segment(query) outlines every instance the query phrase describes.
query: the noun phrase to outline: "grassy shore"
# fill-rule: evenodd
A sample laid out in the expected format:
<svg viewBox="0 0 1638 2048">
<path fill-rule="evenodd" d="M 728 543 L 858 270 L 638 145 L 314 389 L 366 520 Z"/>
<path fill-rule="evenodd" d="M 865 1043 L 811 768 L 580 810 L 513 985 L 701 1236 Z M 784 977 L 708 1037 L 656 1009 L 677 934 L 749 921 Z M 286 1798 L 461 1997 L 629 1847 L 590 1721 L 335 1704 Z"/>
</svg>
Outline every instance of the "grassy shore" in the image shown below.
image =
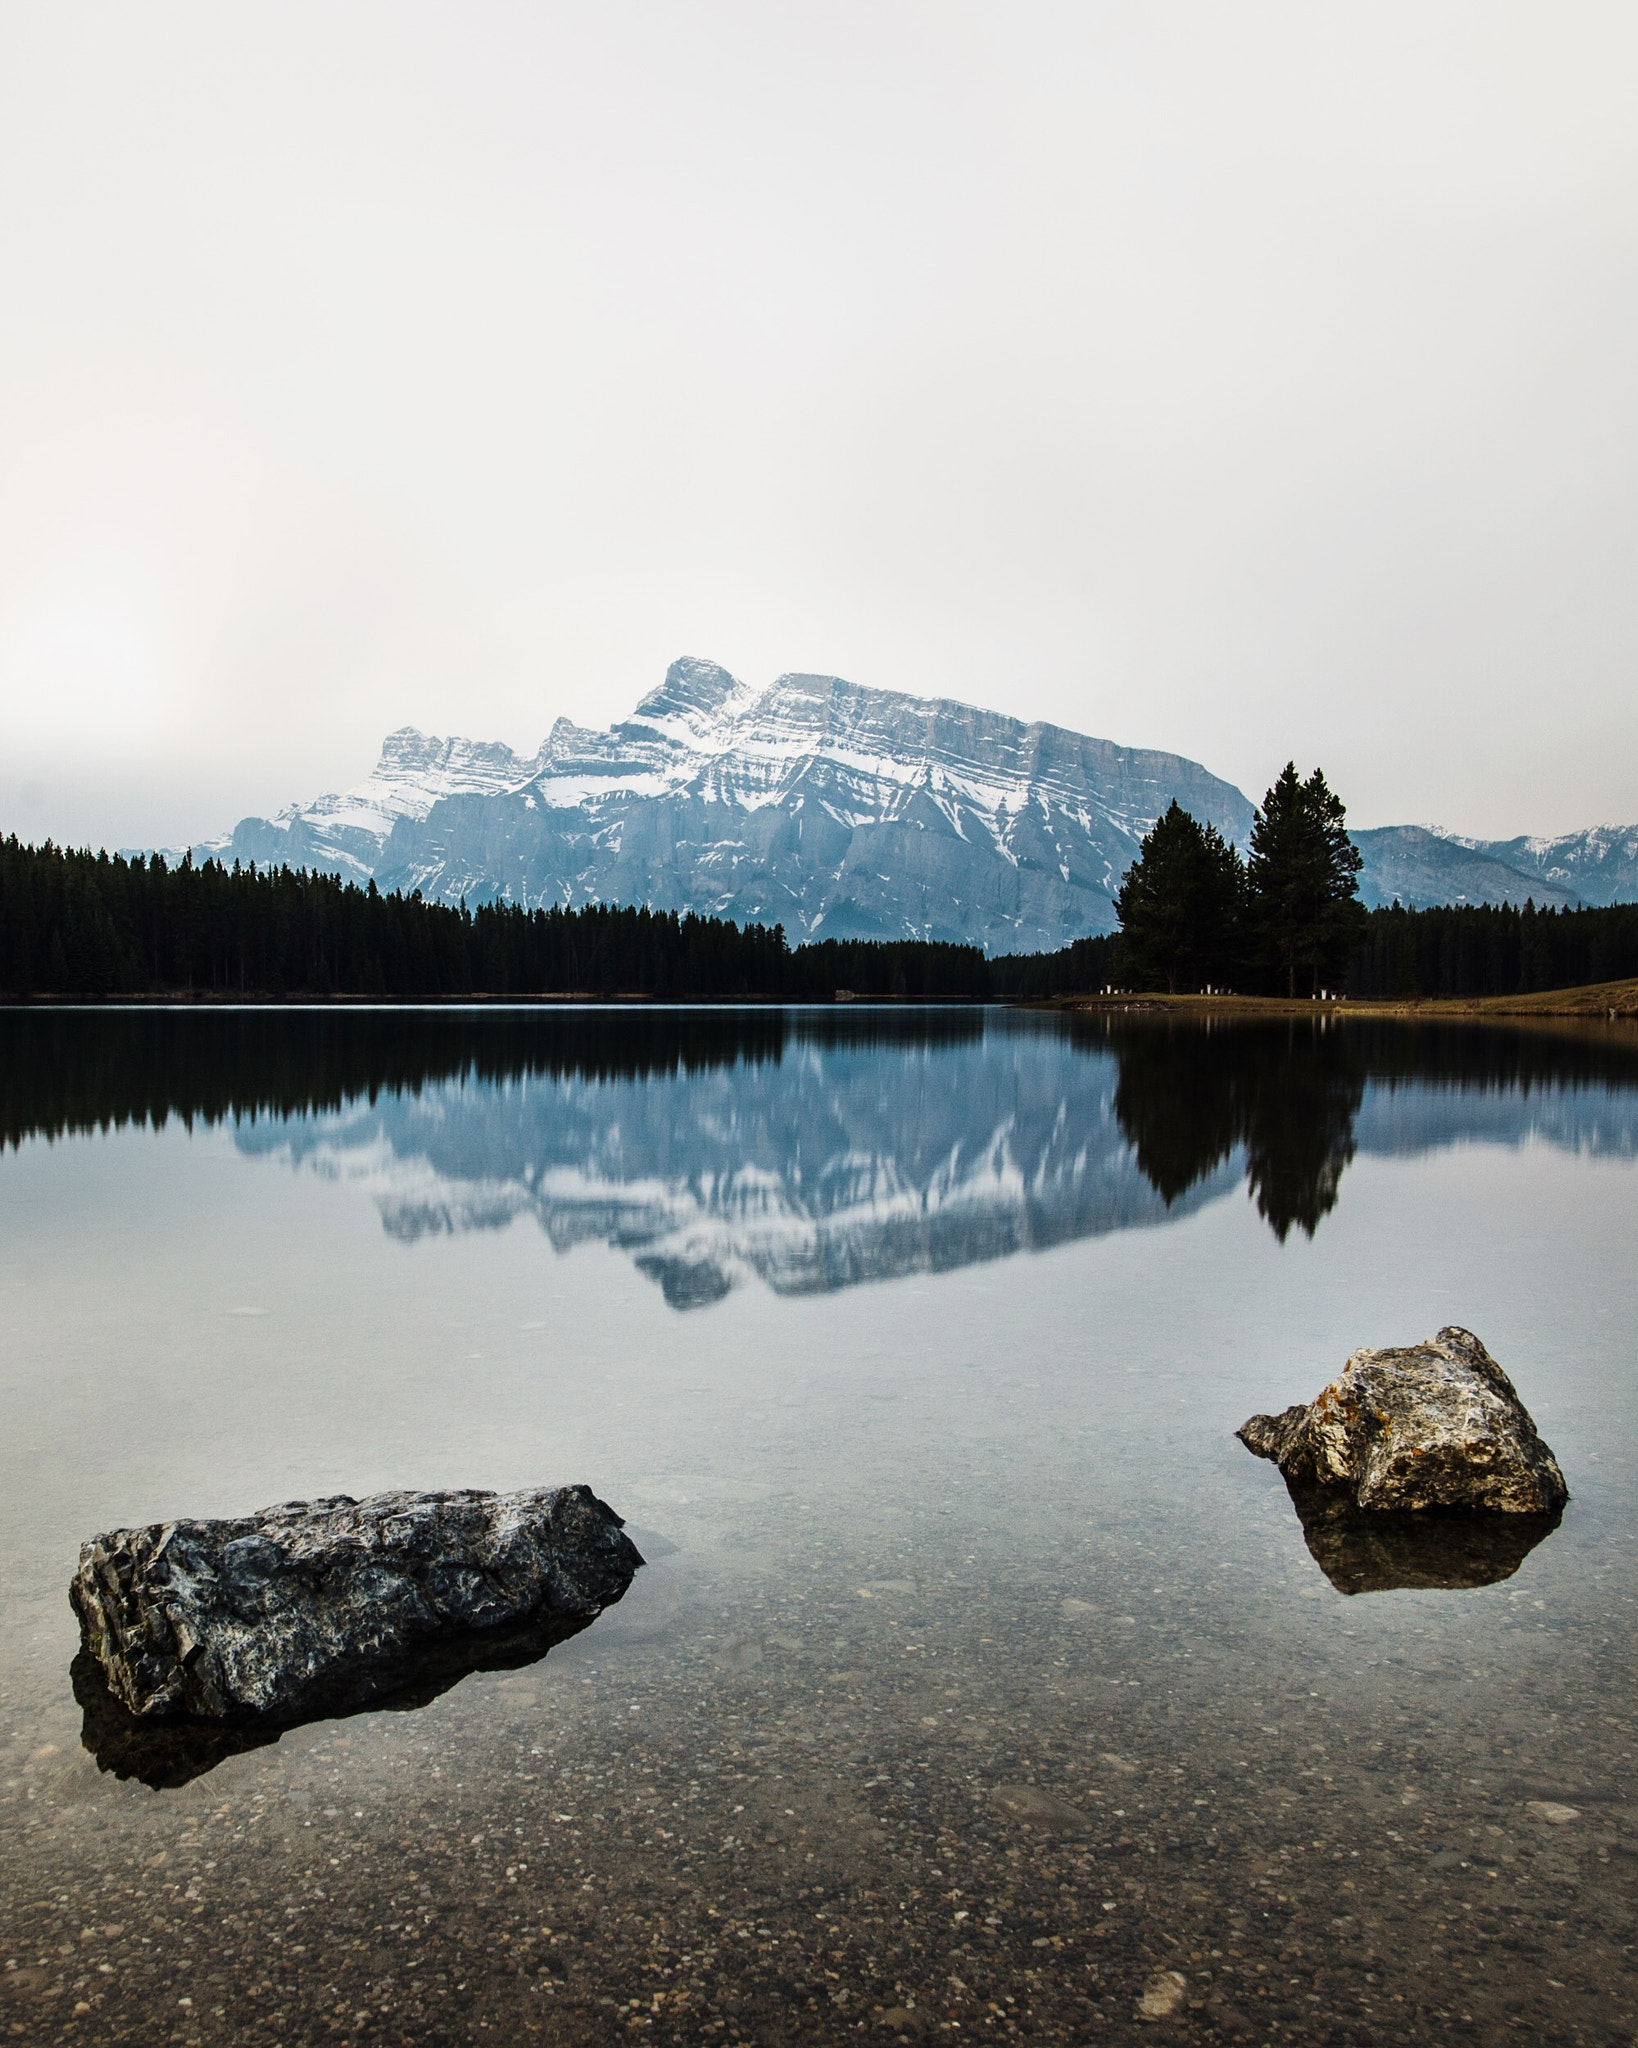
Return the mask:
<svg viewBox="0 0 1638 2048">
<path fill-rule="evenodd" d="M 1043 1007 L 1084 1011 L 1173 1013 L 1178 1015 L 1265 1018 L 1326 1016 L 1417 1019 L 1428 1021 L 1528 1018 L 1638 1019 L 1638 978 L 1504 997 L 1419 998 L 1322 1001 L 1268 997 L 1148 993 L 1059 997 Z"/>
</svg>

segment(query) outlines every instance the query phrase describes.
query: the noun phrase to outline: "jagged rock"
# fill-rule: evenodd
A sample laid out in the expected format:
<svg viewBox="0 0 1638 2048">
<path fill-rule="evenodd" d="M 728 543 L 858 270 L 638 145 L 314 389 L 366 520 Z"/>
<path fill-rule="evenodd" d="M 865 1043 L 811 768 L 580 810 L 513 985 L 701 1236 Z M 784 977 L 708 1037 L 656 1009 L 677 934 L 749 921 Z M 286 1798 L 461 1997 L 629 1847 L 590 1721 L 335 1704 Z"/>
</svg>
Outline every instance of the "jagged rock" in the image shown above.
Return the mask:
<svg viewBox="0 0 1638 2048">
<path fill-rule="evenodd" d="M 1554 1454 L 1541 1439 L 1507 1376 L 1473 1333 L 1450 1325 L 1429 1341 L 1406 1348 L 1362 1349 L 1350 1356 L 1341 1374 L 1310 1403 L 1249 1419 L 1236 1434 L 1249 1450 L 1276 1463 L 1293 1489 L 1308 1486 L 1343 1489 L 1356 1508 L 1375 1511 L 1456 1508 L 1534 1515 L 1554 1515 L 1569 1497 Z"/>
<path fill-rule="evenodd" d="M 191 1716 L 231 1722 L 270 1716 L 288 1721 L 341 1712 L 420 1684 L 423 1688 L 491 1661 L 521 1661 L 582 1628 L 623 1595 L 642 1559 L 616 1515 L 585 1486 L 517 1491 L 388 1492 L 360 1502 L 346 1495 L 284 1505 L 235 1520 L 184 1519 L 110 1532 L 84 1545 L 69 1594 L 81 1623 L 83 1652 L 98 1664 L 114 1701 L 136 1718 Z"/>
</svg>

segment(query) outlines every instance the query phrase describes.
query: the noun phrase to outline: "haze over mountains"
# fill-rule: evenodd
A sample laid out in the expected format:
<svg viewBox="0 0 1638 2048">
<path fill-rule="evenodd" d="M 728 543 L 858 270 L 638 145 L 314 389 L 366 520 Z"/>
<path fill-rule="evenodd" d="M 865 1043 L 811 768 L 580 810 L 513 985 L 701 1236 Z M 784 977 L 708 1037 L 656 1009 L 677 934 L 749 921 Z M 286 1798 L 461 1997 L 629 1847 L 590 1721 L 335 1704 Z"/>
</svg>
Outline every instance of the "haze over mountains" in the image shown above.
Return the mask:
<svg viewBox="0 0 1638 2048">
<path fill-rule="evenodd" d="M 599 899 L 785 926 L 791 939 L 907 937 L 974 941 L 990 952 L 1050 949 L 1115 926 L 1112 898 L 1146 828 L 1172 798 L 1245 848 L 1254 805 L 1242 791 L 1179 755 L 1128 747 L 940 699 L 927 700 L 820 676 L 786 675 L 757 690 L 708 660 L 680 659 L 627 719 L 599 732 L 559 719 L 532 760 L 498 743 L 434 738 L 407 727 L 388 736 L 374 773 L 355 789 L 240 823 L 230 835 L 195 847 L 198 855 L 318 868 L 447 901 L 579 905 Z M 1415 825 L 1358 831 L 1365 902 L 1595 904 L 1638 899 L 1638 827 L 1605 827 L 1552 839 L 1467 840 Z"/>
</svg>

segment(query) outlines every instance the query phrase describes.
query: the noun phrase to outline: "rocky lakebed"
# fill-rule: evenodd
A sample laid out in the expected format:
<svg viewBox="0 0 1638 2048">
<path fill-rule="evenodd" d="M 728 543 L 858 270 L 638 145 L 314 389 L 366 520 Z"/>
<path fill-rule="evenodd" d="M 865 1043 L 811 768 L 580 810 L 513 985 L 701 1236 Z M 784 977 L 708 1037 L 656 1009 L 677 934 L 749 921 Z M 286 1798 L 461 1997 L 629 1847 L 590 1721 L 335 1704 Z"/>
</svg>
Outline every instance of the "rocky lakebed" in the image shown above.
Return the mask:
<svg viewBox="0 0 1638 2048">
<path fill-rule="evenodd" d="M 1271 1602 L 1304 1604 L 1319 1587 L 1281 1495 L 1269 1495 L 1255 1552 L 1227 1569 L 1200 1555 L 1160 1616 L 1148 1596 L 1154 1533 L 1128 1513 L 1112 1548 L 1063 1534 L 1009 1564 L 991 1526 L 1007 1504 L 975 1482 L 976 1527 L 931 1501 L 859 1515 L 853 1547 L 812 1531 L 793 1549 L 787 1517 L 753 1498 L 672 1505 L 671 1532 L 633 1530 L 649 1562 L 603 1620 L 521 1671 L 474 1676 L 419 1709 L 308 1723 L 167 1793 L 117 1782 L 69 1740 L 3 1751 L 8 1821 L 28 1856 L 7 1864 L 4 2018 L 14 2031 L 97 2042 L 560 2040 L 1130 2038 L 1140 2029 L 1197 2041 L 1615 2039 L 1628 2026 L 1630 1909 L 1638 1900 L 1638 1812 L 1624 1794 L 1629 1721 L 1609 1713 L 1598 1649 L 1531 1602 L 1508 1606 L 1500 1630 L 1432 1612 L 1393 1645 L 1338 1623 L 1371 1604 L 1339 1601 L 1298 1666 L 1266 1655 Z M 1518 1654 L 1537 1652 L 1551 1630 L 1560 1703 L 1544 1728 L 1512 1690 Z"/>
</svg>

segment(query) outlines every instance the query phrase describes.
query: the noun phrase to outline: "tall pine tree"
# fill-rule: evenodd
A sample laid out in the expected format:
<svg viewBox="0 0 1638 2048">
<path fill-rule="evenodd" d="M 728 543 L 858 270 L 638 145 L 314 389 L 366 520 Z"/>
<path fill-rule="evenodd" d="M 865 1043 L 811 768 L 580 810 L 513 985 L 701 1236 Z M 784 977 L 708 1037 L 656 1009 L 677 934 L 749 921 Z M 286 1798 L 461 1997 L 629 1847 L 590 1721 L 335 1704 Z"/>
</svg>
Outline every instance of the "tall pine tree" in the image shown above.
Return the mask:
<svg viewBox="0 0 1638 2048">
<path fill-rule="evenodd" d="M 1138 860 L 1128 869 L 1115 900 L 1126 980 L 1140 986 L 1193 990 L 1230 980 L 1238 945 L 1239 916 L 1244 880 L 1239 856 L 1211 824 L 1202 825 L 1174 799 L 1142 841 Z"/>
<path fill-rule="evenodd" d="M 1284 982 L 1287 996 L 1296 996 L 1299 975 L 1309 982 L 1309 994 L 1340 980 L 1351 953 L 1364 936 L 1365 913 L 1356 893 L 1362 857 L 1347 834 L 1343 803 L 1329 788 L 1319 767 L 1304 781 L 1290 761 L 1265 796 L 1252 825 L 1247 873 L 1252 915 L 1267 967 Z"/>
</svg>

